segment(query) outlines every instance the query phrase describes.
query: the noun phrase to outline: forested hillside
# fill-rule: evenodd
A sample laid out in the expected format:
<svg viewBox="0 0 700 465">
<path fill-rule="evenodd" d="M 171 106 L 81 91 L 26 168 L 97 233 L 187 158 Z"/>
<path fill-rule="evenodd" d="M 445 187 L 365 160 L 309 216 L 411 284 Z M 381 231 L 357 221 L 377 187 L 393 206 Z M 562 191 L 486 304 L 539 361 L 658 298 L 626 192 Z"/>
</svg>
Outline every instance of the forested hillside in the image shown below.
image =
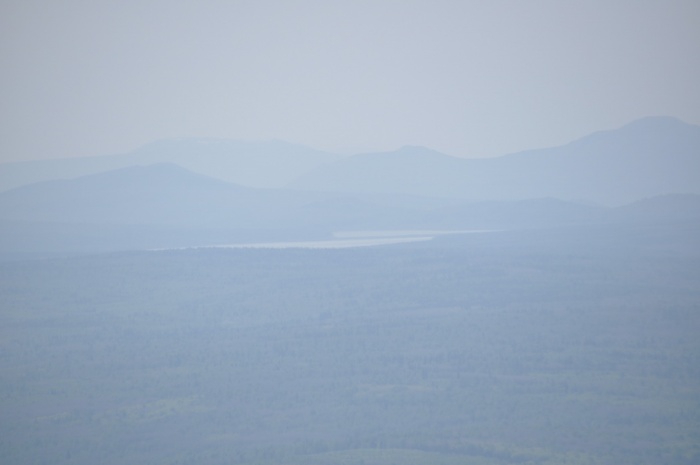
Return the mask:
<svg viewBox="0 0 700 465">
<path fill-rule="evenodd" d="M 349 250 L 192 250 L 127 253 L 0 264 L 0 377 L 0 462 L 10 464 L 330 464 L 659 464 L 692 465 L 700 461 L 700 254 L 698 226 L 597 226 L 440 237 L 430 242 Z"/>
</svg>

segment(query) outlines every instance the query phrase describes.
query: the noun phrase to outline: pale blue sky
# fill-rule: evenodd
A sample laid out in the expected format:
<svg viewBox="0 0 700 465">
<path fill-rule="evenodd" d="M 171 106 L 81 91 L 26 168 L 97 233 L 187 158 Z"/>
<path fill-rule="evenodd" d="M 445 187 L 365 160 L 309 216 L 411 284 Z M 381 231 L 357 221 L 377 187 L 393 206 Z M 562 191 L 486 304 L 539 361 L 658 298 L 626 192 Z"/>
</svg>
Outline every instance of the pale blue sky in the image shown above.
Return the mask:
<svg viewBox="0 0 700 465">
<path fill-rule="evenodd" d="M 493 156 L 524 149 L 558 145 L 597 130 L 615 128 L 642 116 L 669 115 L 700 125 L 700 2 L 696 0 L 479 1 L 294 1 L 34 1 L 0 1 L 0 161 L 105 154 L 126 151 L 156 139 L 189 136 L 253 139 L 276 138 L 320 148 L 351 151 L 386 150 L 405 145 L 422 145 L 461 157 Z"/>
</svg>

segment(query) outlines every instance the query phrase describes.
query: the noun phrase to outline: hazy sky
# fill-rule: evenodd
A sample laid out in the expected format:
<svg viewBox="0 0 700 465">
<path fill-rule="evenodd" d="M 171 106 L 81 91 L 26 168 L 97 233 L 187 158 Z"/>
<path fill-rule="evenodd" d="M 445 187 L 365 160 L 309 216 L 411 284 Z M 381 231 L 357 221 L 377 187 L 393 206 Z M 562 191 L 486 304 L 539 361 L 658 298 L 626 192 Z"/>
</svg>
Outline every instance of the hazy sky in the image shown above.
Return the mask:
<svg viewBox="0 0 700 465">
<path fill-rule="evenodd" d="M 69 1 L 0 0 L 0 161 L 105 154 L 127 151 L 155 139 L 189 136 L 254 139 L 276 138 L 324 149 L 355 151 L 394 149 L 402 145 L 423 145 L 457 156 L 492 156 L 524 149 L 558 145 L 600 129 L 612 129 L 644 115 L 670 115 L 700 125 L 700 1 L 589 0 L 575 1 L 390 1 L 386 0 L 254 1 Z"/>
</svg>

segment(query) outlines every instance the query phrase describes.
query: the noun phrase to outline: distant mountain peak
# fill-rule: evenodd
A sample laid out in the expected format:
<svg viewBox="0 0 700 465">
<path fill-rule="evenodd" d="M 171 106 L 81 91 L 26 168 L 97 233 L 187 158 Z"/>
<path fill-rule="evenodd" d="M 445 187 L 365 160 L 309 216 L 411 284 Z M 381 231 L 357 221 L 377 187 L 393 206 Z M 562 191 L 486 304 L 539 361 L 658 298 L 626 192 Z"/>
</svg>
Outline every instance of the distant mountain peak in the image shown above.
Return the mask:
<svg viewBox="0 0 700 465">
<path fill-rule="evenodd" d="M 687 138 L 697 138 L 698 126 L 687 123 L 675 117 L 667 116 L 648 116 L 630 122 L 616 129 L 598 131 L 571 142 L 562 147 L 589 146 L 599 144 L 607 144 L 611 141 L 618 145 L 625 142 L 639 144 L 652 143 L 657 144 L 672 144 L 676 141 Z"/>
<path fill-rule="evenodd" d="M 213 149 L 230 150 L 235 149 L 252 151 L 265 150 L 296 151 L 320 152 L 317 150 L 306 146 L 302 144 L 298 144 L 275 138 L 269 139 L 235 139 L 211 137 L 175 137 L 155 140 L 138 147 L 135 151 L 167 150 L 178 149 L 182 150 L 194 147 Z"/>
<path fill-rule="evenodd" d="M 440 159 L 447 160 L 456 158 L 451 156 L 424 146 L 412 145 L 406 145 L 392 151 L 367 154 L 361 154 L 364 156 L 370 156 L 374 157 L 381 156 L 395 159 L 393 158 L 404 160 L 408 159 L 421 160 L 435 160 Z"/>
<path fill-rule="evenodd" d="M 651 133 L 659 134 L 666 133 L 674 134 L 677 131 L 684 131 L 690 129 L 697 128 L 697 126 L 687 123 L 678 118 L 670 116 L 648 116 L 630 122 L 615 130 L 603 131 L 593 134 L 618 132 L 620 134 L 628 134 Z"/>
<path fill-rule="evenodd" d="M 648 116 L 641 118 L 637 119 L 626 124 L 620 128 L 637 127 L 652 127 L 656 128 L 666 126 L 686 126 L 689 124 L 676 117 L 670 116 Z"/>
<path fill-rule="evenodd" d="M 421 146 L 405 146 L 389 152 L 359 154 L 318 168 L 294 181 L 291 185 L 298 189 L 343 192 L 394 193 L 475 200 L 510 200 L 526 198 L 551 197 L 612 205 L 617 205 L 643 197 L 675 192 L 698 193 L 700 166 L 700 128 L 672 117 L 656 116 L 634 121 L 619 129 L 597 132 L 563 146 L 520 152 L 491 159 L 470 160 L 454 157 Z"/>
<path fill-rule="evenodd" d="M 206 180 L 213 183 L 224 184 L 233 186 L 233 184 L 201 174 L 193 172 L 175 163 L 169 162 L 160 162 L 158 163 L 134 165 L 105 172 L 83 176 L 77 179 L 104 179 L 111 178 L 115 179 L 120 178 L 138 179 L 161 178 L 171 178 L 179 180 L 189 179 L 192 180 Z"/>
<path fill-rule="evenodd" d="M 428 154 L 442 156 L 450 156 L 443 153 L 427 147 L 418 145 L 405 145 L 394 151 L 394 152 L 399 153 L 422 154 Z"/>
<path fill-rule="evenodd" d="M 412 152 L 416 151 L 421 152 L 435 152 L 435 150 L 433 150 L 427 147 L 419 145 L 405 145 L 396 150 L 396 151 L 403 152 Z"/>
</svg>

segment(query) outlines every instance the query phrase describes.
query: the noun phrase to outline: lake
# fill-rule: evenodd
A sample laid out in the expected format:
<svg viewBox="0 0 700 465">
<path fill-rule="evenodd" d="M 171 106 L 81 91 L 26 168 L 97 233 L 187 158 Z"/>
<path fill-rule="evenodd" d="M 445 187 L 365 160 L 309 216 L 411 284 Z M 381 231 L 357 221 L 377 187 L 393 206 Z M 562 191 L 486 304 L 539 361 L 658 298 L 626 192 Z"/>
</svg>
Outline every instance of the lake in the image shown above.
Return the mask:
<svg viewBox="0 0 700 465">
<path fill-rule="evenodd" d="M 339 231 L 333 233 L 333 239 L 309 241 L 285 241 L 279 242 L 245 243 L 228 244 L 201 246 L 191 248 L 236 248 L 259 249 L 287 249 L 292 248 L 315 249 L 335 249 L 386 245 L 415 242 L 428 241 L 442 235 L 467 234 L 493 232 L 494 230 L 378 230 L 374 231 Z"/>
</svg>

